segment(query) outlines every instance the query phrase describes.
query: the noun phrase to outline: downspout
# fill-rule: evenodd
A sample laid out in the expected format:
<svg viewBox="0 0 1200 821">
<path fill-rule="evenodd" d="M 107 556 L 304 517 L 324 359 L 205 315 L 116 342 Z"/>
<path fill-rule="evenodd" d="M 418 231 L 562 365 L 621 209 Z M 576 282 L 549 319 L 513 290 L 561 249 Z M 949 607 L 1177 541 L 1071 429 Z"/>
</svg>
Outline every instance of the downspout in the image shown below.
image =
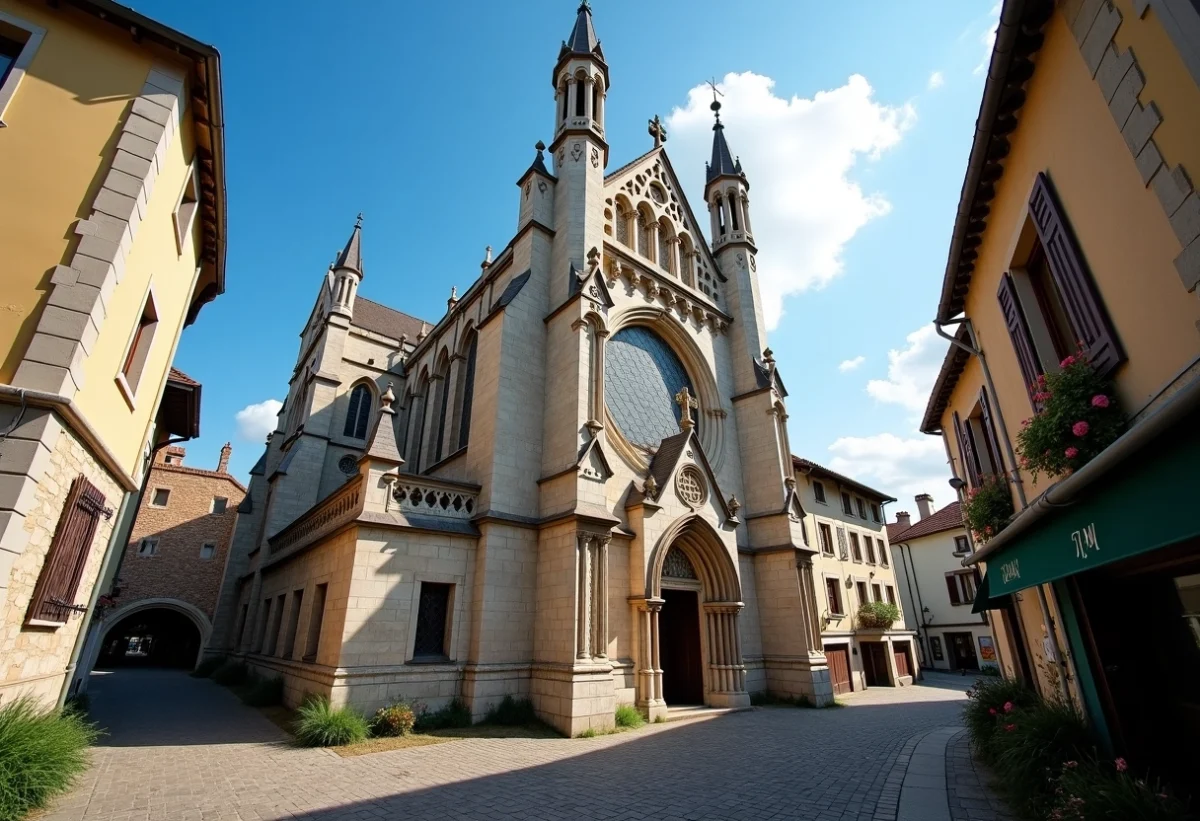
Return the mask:
<svg viewBox="0 0 1200 821">
<path fill-rule="evenodd" d="M 916 577 L 915 568 L 915 561 L 912 556 L 911 544 L 901 544 L 901 557 L 905 564 L 907 583 L 909 587 L 910 598 L 916 602 L 920 612 L 921 629 L 924 633 L 926 650 L 928 655 L 929 668 L 933 669 L 932 649 L 930 644 L 929 629 L 925 614 L 925 610 L 919 588 L 919 581 Z M 915 585 L 916 591 L 915 598 L 912 591 Z M 907 560 L 904 559 L 907 551 Z"/>
<path fill-rule="evenodd" d="M 984 375 L 986 388 L 992 403 L 991 410 L 994 414 L 1007 459 L 1012 468 L 1009 476 L 1016 489 L 1021 511 L 1028 507 L 1028 503 L 1019 471 L 1015 451 L 1004 420 L 998 397 L 986 358 L 978 345 L 971 320 L 964 313 L 963 319 L 951 322 L 934 321 L 935 332 L 953 345 L 976 357 L 980 363 Z M 1065 702 L 1069 703 L 1070 697 L 1066 664 L 1060 651 L 1056 625 L 1051 617 L 1044 586 L 1039 584 L 1037 590 L 1040 609 L 1054 651 L 1055 661 L 1059 669 L 1061 689 Z M 964 324 L 971 344 L 966 344 L 944 330 L 943 325 Z M 945 446 L 949 451 L 948 440 Z"/>
</svg>

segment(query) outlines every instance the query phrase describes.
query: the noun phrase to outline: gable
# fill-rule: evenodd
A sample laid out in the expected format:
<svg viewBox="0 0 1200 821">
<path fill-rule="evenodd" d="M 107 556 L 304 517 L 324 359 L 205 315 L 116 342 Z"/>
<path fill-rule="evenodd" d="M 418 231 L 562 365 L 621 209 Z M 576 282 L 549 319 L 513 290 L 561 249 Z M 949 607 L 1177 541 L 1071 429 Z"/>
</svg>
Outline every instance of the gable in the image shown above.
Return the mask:
<svg viewBox="0 0 1200 821">
<path fill-rule="evenodd" d="M 620 239 L 619 215 L 623 209 L 652 213 L 655 220 L 668 219 L 676 235 L 685 238 L 685 245 L 699 252 L 700 275 L 724 280 L 699 223 L 686 198 L 684 191 L 664 149 L 659 147 L 629 163 L 605 178 L 605 233 L 609 238 Z"/>
</svg>

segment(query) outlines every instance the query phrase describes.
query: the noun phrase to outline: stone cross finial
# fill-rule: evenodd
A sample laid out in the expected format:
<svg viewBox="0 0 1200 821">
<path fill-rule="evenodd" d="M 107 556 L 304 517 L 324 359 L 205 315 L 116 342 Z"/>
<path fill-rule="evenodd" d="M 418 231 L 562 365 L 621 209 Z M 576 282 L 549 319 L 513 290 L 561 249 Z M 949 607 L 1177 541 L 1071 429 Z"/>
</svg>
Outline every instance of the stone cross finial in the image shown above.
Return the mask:
<svg viewBox="0 0 1200 821">
<path fill-rule="evenodd" d="M 718 100 L 718 96 L 724 96 L 723 93 L 718 90 L 715 78 L 714 76 L 707 84 L 711 87 L 713 94 L 713 102 L 710 106 L 710 108 L 714 113 L 717 125 L 720 125 L 720 119 L 719 112 L 722 106 Z"/>
<path fill-rule="evenodd" d="M 647 476 L 644 482 L 644 491 L 647 496 L 653 499 L 657 497 L 658 487 L 657 482 L 652 474 Z"/>
<path fill-rule="evenodd" d="M 597 247 L 593 246 L 587 253 L 587 267 L 588 271 L 595 271 L 600 265 L 601 254 Z"/>
<path fill-rule="evenodd" d="M 492 246 L 488 245 L 485 249 L 485 257 L 480 265 L 481 269 L 487 269 L 492 263 Z"/>
<path fill-rule="evenodd" d="M 355 228 L 361 228 L 364 217 L 362 213 L 363 212 L 359 212 L 357 216 Z"/>
<path fill-rule="evenodd" d="M 453 309 L 456 305 L 459 300 L 457 294 L 457 290 L 456 286 L 452 286 L 451 294 L 447 301 L 448 311 Z"/>
<path fill-rule="evenodd" d="M 681 411 L 680 426 L 683 431 L 690 431 L 694 426 L 694 421 L 692 418 L 692 409 L 698 408 L 698 403 L 695 398 L 691 397 L 688 387 L 684 385 L 674 397 L 675 402 L 680 406 Z"/>
<path fill-rule="evenodd" d="M 667 132 L 662 123 L 659 116 L 656 114 L 653 119 L 649 121 L 649 127 L 648 132 L 654 139 L 654 147 L 658 149 L 668 138 Z"/>
<path fill-rule="evenodd" d="M 393 383 L 388 381 L 387 388 L 380 398 L 381 411 L 387 413 L 393 413 L 392 406 L 396 398 L 393 389 Z"/>
</svg>

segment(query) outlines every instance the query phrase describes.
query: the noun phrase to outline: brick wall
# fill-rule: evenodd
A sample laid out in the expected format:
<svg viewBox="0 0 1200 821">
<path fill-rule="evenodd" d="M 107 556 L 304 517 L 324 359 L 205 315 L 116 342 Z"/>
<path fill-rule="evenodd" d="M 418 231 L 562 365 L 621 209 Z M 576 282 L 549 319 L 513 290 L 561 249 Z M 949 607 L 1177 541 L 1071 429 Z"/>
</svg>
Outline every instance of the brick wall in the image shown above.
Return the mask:
<svg viewBox="0 0 1200 821">
<path fill-rule="evenodd" d="M 174 598 L 193 604 L 212 619 L 237 514 L 236 510 L 246 491 L 227 473 L 190 468 L 182 465 L 182 448 L 170 448 L 168 454 L 174 463 L 166 464 L 161 453 L 155 460 L 119 573 L 121 593 L 117 602 L 118 607 L 149 598 Z M 144 538 L 158 539 L 157 553 L 150 556 L 139 555 L 139 546 Z M 228 499 L 224 513 L 213 513 L 213 501 L 217 496 Z M 201 548 L 206 542 L 216 545 L 212 558 L 201 558 Z M 155 506 L 158 490 L 169 490 L 166 506 Z"/>
</svg>

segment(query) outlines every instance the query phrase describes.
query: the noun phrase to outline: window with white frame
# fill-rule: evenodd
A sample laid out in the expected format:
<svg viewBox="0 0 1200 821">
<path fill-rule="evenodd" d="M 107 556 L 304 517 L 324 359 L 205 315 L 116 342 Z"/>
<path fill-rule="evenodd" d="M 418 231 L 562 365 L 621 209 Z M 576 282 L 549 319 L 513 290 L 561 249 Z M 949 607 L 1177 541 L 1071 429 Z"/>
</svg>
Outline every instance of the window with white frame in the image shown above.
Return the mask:
<svg viewBox="0 0 1200 821">
<path fill-rule="evenodd" d="M 955 544 L 954 551 L 954 555 L 964 555 L 970 552 L 969 540 L 965 534 L 960 536 L 955 536 L 954 539 Z"/>
<path fill-rule="evenodd" d="M 158 539 L 154 538 L 143 538 L 139 544 L 138 557 L 149 557 L 157 555 L 159 543 Z"/>
<path fill-rule="evenodd" d="M 821 553 L 827 556 L 833 556 L 834 553 L 831 528 L 828 524 L 818 523 L 818 531 Z"/>
<path fill-rule="evenodd" d="M 11 125 L 6 118 L 7 110 L 45 34 L 45 29 L 0 11 L 0 126 Z"/>
<path fill-rule="evenodd" d="M 829 612 L 831 615 L 840 616 L 845 614 L 841 591 L 841 580 L 836 576 L 825 576 L 825 582 Z"/>
<path fill-rule="evenodd" d="M 201 547 L 199 556 L 201 560 L 211 560 L 215 554 L 216 545 L 213 543 L 204 543 Z"/>
<path fill-rule="evenodd" d="M 823 504 L 827 504 L 824 484 L 818 481 L 813 481 L 813 487 L 814 497 L 817 502 Z"/>
<path fill-rule="evenodd" d="M 212 501 L 211 512 L 213 514 L 219 515 L 225 513 L 228 505 L 228 498 L 224 497 L 214 497 Z"/>
<path fill-rule="evenodd" d="M 976 587 L 975 571 L 960 571 L 946 574 L 945 579 L 950 600 L 953 605 L 968 605 L 974 602 Z"/>
<path fill-rule="evenodd" d="M 198 209 L 199 201 L 195 170 L 193 165 L 189 170 L 177 204 L 173 214 L 173 219 L 179 253 L 182 254 L 191 233 L 195 215 Z"/>
<path fill-rule="evenodd" d="M 158 324 L 158 317 L 153 292 L 147 292 L 141 315 L 129 343 L 121 370 L 116 380 L 126 400 L 132 407 L 149 354 Z"/>
</svg>

